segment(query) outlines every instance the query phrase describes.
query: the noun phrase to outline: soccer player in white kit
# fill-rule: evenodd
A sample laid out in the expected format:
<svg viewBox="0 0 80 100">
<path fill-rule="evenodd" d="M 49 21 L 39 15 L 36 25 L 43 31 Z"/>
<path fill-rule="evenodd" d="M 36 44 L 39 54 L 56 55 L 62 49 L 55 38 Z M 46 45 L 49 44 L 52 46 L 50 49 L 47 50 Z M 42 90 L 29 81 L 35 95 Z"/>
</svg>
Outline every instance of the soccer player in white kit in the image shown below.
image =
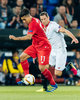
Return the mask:
<svg viewBox="0 0 80 100">
<path fill-rule="evenodd" d="M 62 76 L 63 72 L 65 73 L 64 69 L 65 71 L 65 66 L 67 57 L 67 53 L 66 48 L 67 46 L 64 39 L 64 33 L 68 35 L 72 40 L 71 44 L 72 43 L 74 42 L 75 43 L 79 43 L 79 42 L 75 36 L 69 31 L 62 27 L 58 24 L 56 22 L 52 21 L 49 20 L 49 16 L 47 12 L 41 12 L 40 15 L 40 19 L 42 23 L 44 26 L 43 27 L 47 37 L 51 44 L 52 48 L 49 60 L 49 64 L 52 66 L 56 65 L 55 66 L 55 75 L 60 76 Z"/>
</svg>

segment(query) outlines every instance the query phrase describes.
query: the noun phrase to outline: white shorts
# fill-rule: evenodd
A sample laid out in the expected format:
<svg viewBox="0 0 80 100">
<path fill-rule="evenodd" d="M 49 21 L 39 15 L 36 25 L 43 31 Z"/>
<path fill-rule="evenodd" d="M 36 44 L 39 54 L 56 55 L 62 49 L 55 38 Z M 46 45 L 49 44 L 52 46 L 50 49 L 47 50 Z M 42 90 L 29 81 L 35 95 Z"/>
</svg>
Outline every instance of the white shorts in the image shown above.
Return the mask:
<svg viewBox="0 0 80 100">
<path fill-rule="evenodd" d="M 52 49 L 51 52 L 49 60 L 49 64 L 52 66 L 55 66 L 55 69 L 58 70 L 63 71 L 64 70 L 67 58 L 67 52 L 66 48 L 60 48 L 56 49 Z"/>
</svg>

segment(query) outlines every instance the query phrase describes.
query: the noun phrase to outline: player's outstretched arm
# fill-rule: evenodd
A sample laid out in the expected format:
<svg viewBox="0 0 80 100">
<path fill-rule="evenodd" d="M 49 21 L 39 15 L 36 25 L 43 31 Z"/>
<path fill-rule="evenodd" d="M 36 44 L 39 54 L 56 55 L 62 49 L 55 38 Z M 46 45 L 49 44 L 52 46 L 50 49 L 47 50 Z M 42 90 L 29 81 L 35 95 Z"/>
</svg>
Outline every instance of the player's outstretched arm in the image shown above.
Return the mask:
<svg viewBox="0 0 80 100">
<path fill-rule="evenodd" d="M 59 31 L 59 32 L 66 33 L 71 39 L 72 37 L 72 40 L 71 45 L 74 41 L 74 43 L 79 43 L 78 39 L 69 31 L 66 29 L 62 27 L 61 27 Z"/>
<path fill-rule="evenodd" d="M 9 35 L 9 39 L 18 40 L 31 40 L 31 39 L 33 35 L 32 34 L 28 34 L 28 35 L 20 37 L 16 37 L 13 35 Z"/>
</svg>

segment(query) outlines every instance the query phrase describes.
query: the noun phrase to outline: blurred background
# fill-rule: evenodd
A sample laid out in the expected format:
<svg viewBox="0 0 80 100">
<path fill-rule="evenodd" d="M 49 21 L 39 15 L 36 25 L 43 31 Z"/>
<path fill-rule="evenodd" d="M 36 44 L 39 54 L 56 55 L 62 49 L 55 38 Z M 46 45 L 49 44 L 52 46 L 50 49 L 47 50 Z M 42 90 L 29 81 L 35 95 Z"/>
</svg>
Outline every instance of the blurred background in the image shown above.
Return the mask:
<svg viewBox="0 0 80 100">
<path fill-rule="evenodd" d="M 45 11 L 47 11 L 50 17 L 50 20 L 53 21 L 57 22 L 60 26 L 64 27 L 72 32 L 79 40 L 80 42 L 80 0 L 0 0 L 0 85 L 17 85 L 16 82 L 20 80 L 23 76 L 24 78 L 24 73 L 21 65 L 20 64 L 19 56 L 25 48 L 26 48 L 31 45 L 32 41 L 31 40 L 23 41 L 14 41 L 9 39 L 9 35 L 22 36 L 27 35 L 27 31 L 28 29 L 27 25 L 23 24 L 20 20 L 19 16 L 21 11 L 23 8 L 27 8 L 29 9 L 32 16 L 38 18 L 39 18 L 39 16 L 40 12 Z M 54 67 L 52 68 L 50 68 L 50 70 L 54 77 L 56 82 L 59 83 L 69 85 L 80 85 L 80 43 L 76 45 L 74 44 L 75 43 L 71 44 L 71 40 L 69 37 L 65 36 L 65 39 L 67 44 L 68 56 L 66 64 L 71 61 L 78 70 L 77 76 L 75 76 L 72 72 L 70 75 L 67 79 L 65 78 L 56 77 L 54 74 Z M 42 81 L 41 78 L 41 74 L 39 70 L 38 69 L 38 63 L 34 64 L 32 58 L 28 59 L 28 60 L 30 67 L 30 73 L 34 75 L 36 79 L 36 83 L 40 83 L 40 85 Z M 74 78 L 73 82 L 68 81 L 72 78 Z M 36 72 L 36 73 L 33 72 L 37 71 Z M 63 16 L 64 15 L 66 16 Z"/>
</svg>

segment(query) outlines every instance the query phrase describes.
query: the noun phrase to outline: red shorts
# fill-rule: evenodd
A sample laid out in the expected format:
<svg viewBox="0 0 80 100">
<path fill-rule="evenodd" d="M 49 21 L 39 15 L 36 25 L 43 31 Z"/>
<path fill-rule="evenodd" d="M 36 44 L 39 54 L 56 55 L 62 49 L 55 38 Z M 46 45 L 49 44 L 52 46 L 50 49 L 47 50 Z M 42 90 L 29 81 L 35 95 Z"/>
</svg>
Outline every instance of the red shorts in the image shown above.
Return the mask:
<svg viewBox="0 0 80 100">
<path fill-rule="evenodd" d="M 28 54 L 29 55 L 33 58 L 39 57 L 38 58 L 39 65 L 45 65 L 49 64 L 49 58 L 51 50 L 51 46 L 46 46 L 48 45 L 38 48 L 36 48 L 32 45 L 30 46 L 26 49 L 25 48 L 24 53 Z"/>
</svg>

